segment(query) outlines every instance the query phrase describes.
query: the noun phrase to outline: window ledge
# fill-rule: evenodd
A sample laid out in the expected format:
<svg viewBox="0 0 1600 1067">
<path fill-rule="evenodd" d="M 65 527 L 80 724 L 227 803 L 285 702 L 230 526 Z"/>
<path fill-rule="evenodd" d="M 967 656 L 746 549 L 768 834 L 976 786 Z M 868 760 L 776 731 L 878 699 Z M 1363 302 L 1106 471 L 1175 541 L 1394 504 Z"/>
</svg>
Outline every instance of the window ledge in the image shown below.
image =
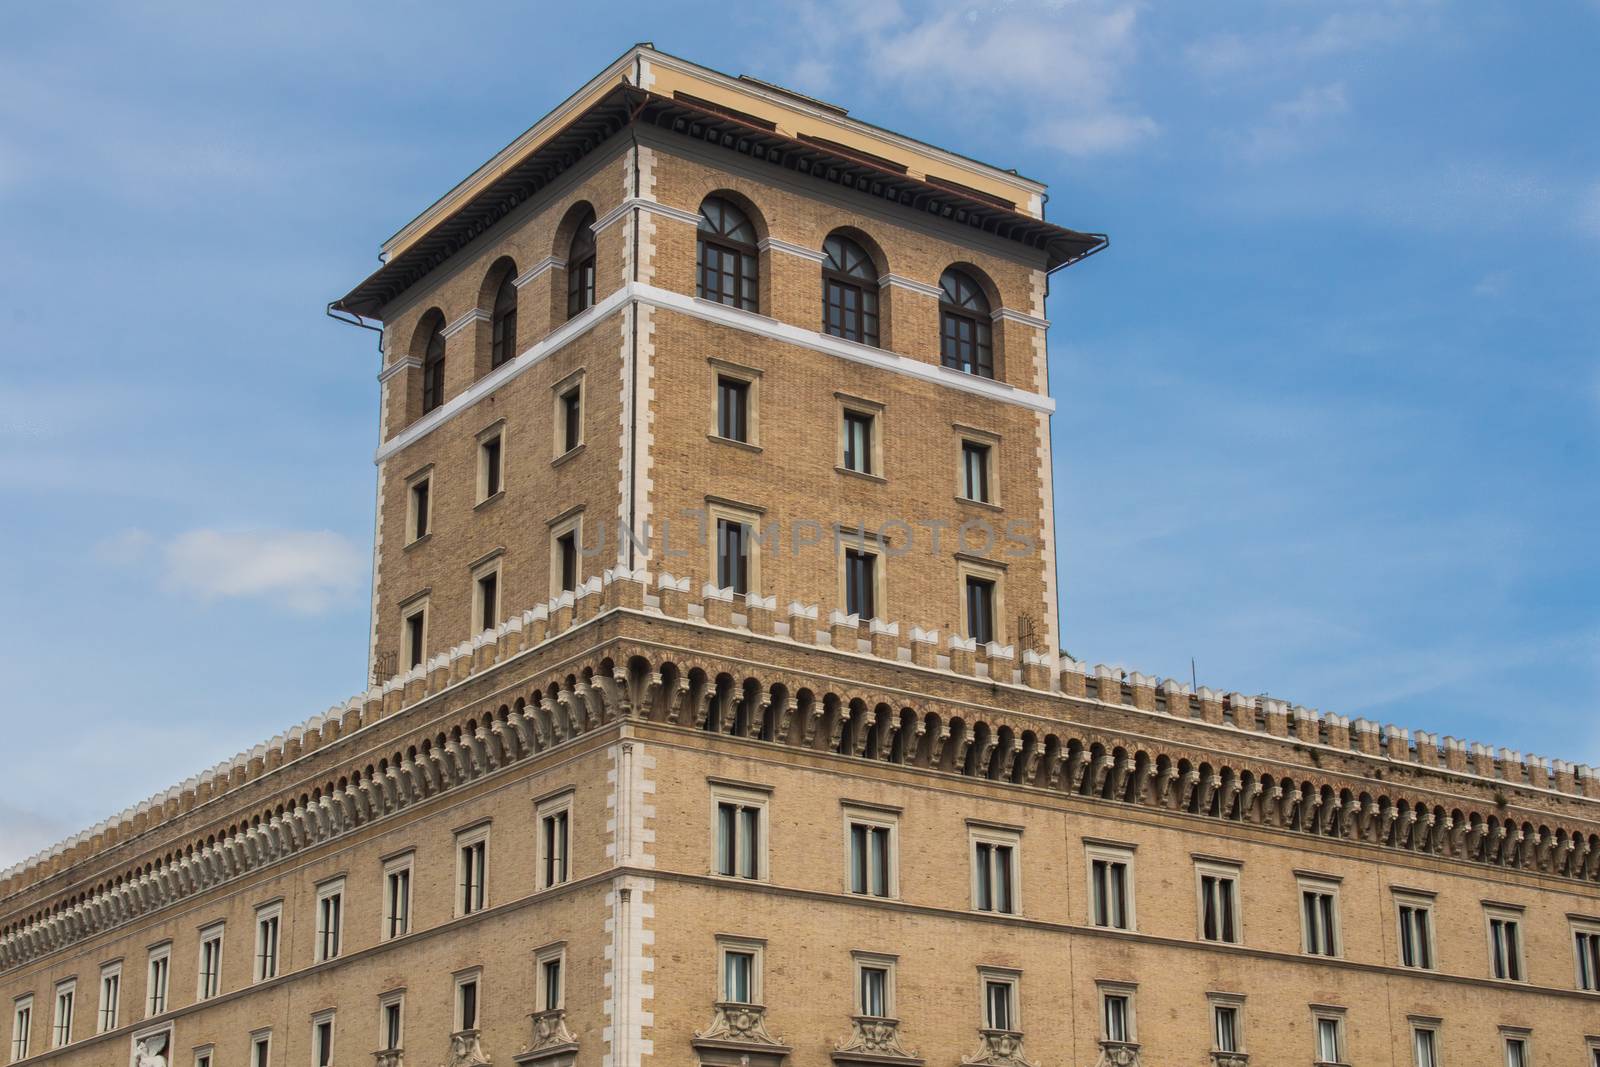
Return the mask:
<svg viewBox="0 0 1600 1067">
<path fill-rule="evenodd" d="M 403 551 L 408 552 L 430 541 L 433 535 L 431 531 L 409 541 L 403 547 Z"/>
<path fill-rule="evenodd" d="M 578 445 L 556 457 L 551 462 L 552 467 L 558 467 L 570 461 L 580 454 L 584 452 L 586 446 L 586 442 L 580 442 Z"/>
<path fill-rule="evenodd" d="M 845 467 L 841 465 L 836 465 L 835 469 L 838 473 L 880 484 L 887 484 L 887 479 L 882 476 L 854 470 Z"/>
<path fill-rule="evenodd" d="M 502 499 L 505 495 L 506 490 L 502 489 L 495 493 L 481 500 L 474 506 L 474 510 L 484 509 L 492 505 Z"/>
<path fill-rule="evenodd" d="M 723 437 L 714 433 L 707 433 L 708 440 L 716 443 L 730 446 L 757 454 L 761 453 L 765 450 L 759 445 L 749 442 Z"/>
<path fill-rule="evenodd" d="M 1003 512 L 1004 508 L 999 504 L 992 502 L 979 500 L 962 496 L 958 494 L 954 497 L 958 503 L 978 508 L 995 512 Z"/>
</svg>

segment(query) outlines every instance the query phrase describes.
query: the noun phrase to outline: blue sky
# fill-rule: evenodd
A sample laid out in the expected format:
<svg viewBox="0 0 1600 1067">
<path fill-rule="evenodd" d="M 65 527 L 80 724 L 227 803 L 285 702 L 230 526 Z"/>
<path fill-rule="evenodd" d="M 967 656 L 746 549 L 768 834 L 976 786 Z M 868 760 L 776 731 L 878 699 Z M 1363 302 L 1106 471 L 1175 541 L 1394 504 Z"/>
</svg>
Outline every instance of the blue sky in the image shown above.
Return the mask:
<svg viewBox="0 0 1600 1067">
<path fill-rule="evenodd" d="M 1578 761 L 1600 762 L 1600 511 L 1596 480 L 1600 417 L 1600 145 L 1593 113 L 1600 4 L 1409 4 L 873 3 L 818 0 L 788 5 L 563 5 L 16 3 L 0 6 L 0 467 L 6 519 L 0 526 L 0 715 L 12 752 L 0 789 L 0 863 L 7 863 L 312 715 L 363 687 L 376 415 L 372 336 L 326 320 L 322 306 L 372 269 L 378 243 L 634 41 L 838 100 L 863 118 L 1048 181 L 1050 219 L 1112 235 L 1110 251 L 1057 275 L 1050 307 L 1064 644 L 1076 657 L 1184 678 L 1194 657 L 1200 682 Z"/>
</svg>

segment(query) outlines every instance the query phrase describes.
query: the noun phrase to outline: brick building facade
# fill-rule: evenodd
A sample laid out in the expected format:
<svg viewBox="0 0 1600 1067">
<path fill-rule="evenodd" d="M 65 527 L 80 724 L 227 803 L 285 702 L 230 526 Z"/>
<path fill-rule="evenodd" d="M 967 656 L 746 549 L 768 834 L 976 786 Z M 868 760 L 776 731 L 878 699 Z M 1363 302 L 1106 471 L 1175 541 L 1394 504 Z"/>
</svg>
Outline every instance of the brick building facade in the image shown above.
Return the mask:
<svg viewBox="0 0 1600 1067">
<path fill-rule="evenodd" d="M 1600 1065 L 1600 780 L 1592 769 L 1070 660 L 1059 649 L 1044 308 L 1053 273 L 1103 248 L 1103 238 L 1046 222 L 1041 185 L 853 119 L 841 108 L 636 46 L 384 245 L 385 265 L 333 307 L 384 327 L 369 691 L 8 871 L 0 883 L 0 994 L 8 998 L 10 1061 L 210 1067 L 639 1064 L 1061 1067 L 1106 1064 Z"/>
</svg>

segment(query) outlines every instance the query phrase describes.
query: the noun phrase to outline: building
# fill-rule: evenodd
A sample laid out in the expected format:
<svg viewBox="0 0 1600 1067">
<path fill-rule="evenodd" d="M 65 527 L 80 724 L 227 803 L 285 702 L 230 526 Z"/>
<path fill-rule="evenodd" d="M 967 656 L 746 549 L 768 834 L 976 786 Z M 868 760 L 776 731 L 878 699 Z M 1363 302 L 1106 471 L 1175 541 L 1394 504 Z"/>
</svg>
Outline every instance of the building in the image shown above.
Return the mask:
<svg viewBox="0 0 1600 1067">
<path fill-rule="evenodd" d="M 1046 222 L 1040 184 L 853 119 L 844 109 L 748 78 L 729 78 L 641 45 L 633 48 L 386 243 L 383 266 L 332 308 L 383 325 L 370 690 L 8 871 L 0 883 L 0 979 L 11 1062 L 249 1067 L 704 1064 L 731 1067 L 1182 1064 L 1600 1065 L 1600 779 L 1593 769 L 1074 661 L 1058 653 L 1044 308 L 1051 273 L 1102 248 L 1103 238 Z"/>
</svg>

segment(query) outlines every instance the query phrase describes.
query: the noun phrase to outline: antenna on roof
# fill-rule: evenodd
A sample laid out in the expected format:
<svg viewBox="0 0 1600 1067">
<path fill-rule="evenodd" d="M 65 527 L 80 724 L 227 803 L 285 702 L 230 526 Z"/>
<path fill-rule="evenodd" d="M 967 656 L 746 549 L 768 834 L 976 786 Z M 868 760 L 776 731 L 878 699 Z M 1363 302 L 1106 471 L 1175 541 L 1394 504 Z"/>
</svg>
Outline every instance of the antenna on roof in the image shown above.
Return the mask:
<svg viewBox="0 0 1600 1067">
<path fill-rule="evenodd" d="M 1198 690 L 1196 667 L 1194 658 L 1191 656 L 1191 683 L 1193 689 Z"/>
</svg>

